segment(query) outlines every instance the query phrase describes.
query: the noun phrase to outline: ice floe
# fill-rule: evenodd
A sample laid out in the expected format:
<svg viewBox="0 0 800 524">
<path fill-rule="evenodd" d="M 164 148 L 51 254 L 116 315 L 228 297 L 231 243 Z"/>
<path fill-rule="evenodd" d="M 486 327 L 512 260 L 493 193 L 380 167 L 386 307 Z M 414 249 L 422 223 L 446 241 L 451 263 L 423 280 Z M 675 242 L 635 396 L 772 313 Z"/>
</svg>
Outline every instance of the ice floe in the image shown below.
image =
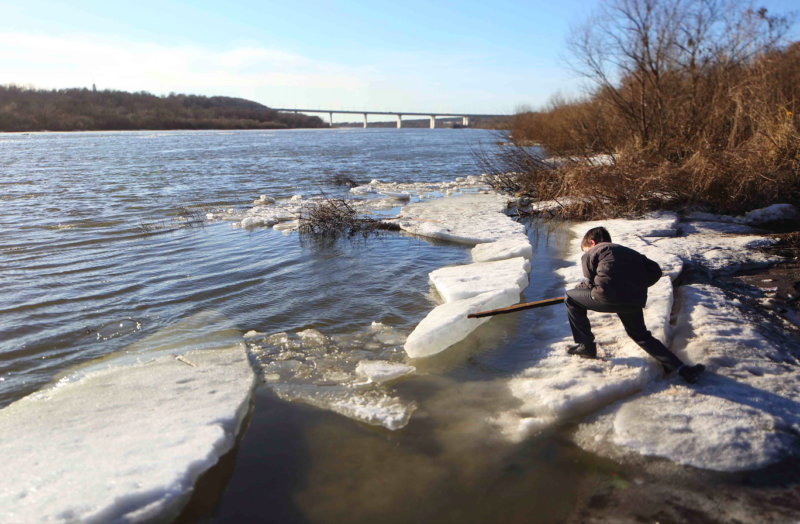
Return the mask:
<svg viewBox="0 0 800 524">
<path fill-rule="evenodd" d="M 0 461 L 4 466 L 0 481 L 0 521 L 8 523 L 55 522 L 166 522 L 175 517 L 188 499 L 197 478 L 232 447 L 241 422 L 248 409 L 254 378 L 243 344 L 230 347 L 191 351 L 178 356 L 164 355 L 132 365 L 114 365 L 87 373 L 73 381 L 66 380 L 14 403 L 0 411 Z"/>
<path fill-rule="evenodd" d="M 528 274 L 531 268 L 530 262 L 522 257 L 511 259 L 447 267 L 436 270 L 430 273 L 429 278 L 444 301 L 449 302 L 470 298 L 483 293 L 501 289 L 516 287 L 520 293 L 528 286 Z"/>
<path fill-rule="evenodd" d="M 525 255 L 532 256 L 532 250 L 524 225 L 517 223 L 505 214 L 506 199 L 497 195 L 471 194 L 412 204 L 400 210 L 404 219 L 399 222 L 402 229 L 417 235 L 470 244 L 486 243 L 489 247 L 472 253 L 479 259 L 488 261 L 439 269 L 430 273 L 429 278 L 446 304 L 438 306 L 423 319 L 409 336 L 404 346 L 407 354 L 413 358 L 427 357 L 438 353 L 467 337 L 473 330 L 491 318 L 467 319 L 468 314 L 512 305 L 518 302 L 521 293 L 527 285 L 531 266 Z"/>
<path fill-rule="evenodd" d="M 526 239 L 526 229 L 524 225 L 510 219 L 503 212 L 506 205 L 506 199 L 498 195 L 488 194 L 465 194 L 455 197 L 432 200 L 421 203 L 413 203 L 401 209 L 402 219 L 396 221 L 403 230 L 416 235 L 472 245 L 512 238 Z"/>
<path fill-rule="evenodd" d="M 416 371 L 416 367 L 403 364 L 381 360 L 361 360 L 356 367 L 356 373 L 367 378 L 370 383 L 382 383 L 391 381 L 410 374 Z"/>
<path fill-rule="evenodd" d="M 515 235 L 509 238 L 495 241 L 496 242 L 478 244 L 471 251 L 471 255 L 473 262 L 489 262 L 493 261 L 519 257 L 523 257 L 529 260 L 533 258 L 533 251 L 530 242 L 527 238 L 520 235 Z"/>
<path fill-rule="evenodd" d="M 487 310 L 509 306 L 519 302 L 520 294 L 519 287 L 515 286 L 510 288 L 491 291 L 469 298 L 446 303 L 437 307 L 426 316 L 409 336 L 404 346 L 406 353 L 413 358 L 427 357 L 440 352 L 465 338 L 480 325 L 492 317 L 487 317 L 475 319 L 466 318 L 469 314 Z"/>
<path fill-rule="evenodd" d="M 280 398 L 290 401 L 300 401 L 322 409 L 328 410 L 369 425 L 382 426 L 392 431 L 400 429 L 407 425 L 410 417 L 416 408 L 416 404 L 412 402 L 404 402 L 399 399 L 381 391 L 369 391 L 354 393 L 351 388 L 339 387 L 328 387 L 323 389 L 312 386 L 296 386 L 274 385 L 273 388 Z"/>
</svg>

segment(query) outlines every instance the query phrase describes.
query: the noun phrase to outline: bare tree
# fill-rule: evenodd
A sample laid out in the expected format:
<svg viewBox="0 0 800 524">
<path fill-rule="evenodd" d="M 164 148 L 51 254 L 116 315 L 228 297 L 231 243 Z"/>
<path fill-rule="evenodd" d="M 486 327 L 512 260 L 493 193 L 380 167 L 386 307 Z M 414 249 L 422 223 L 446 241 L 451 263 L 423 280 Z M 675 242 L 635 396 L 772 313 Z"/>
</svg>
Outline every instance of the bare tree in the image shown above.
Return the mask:
<svg viewBox="0 0 800 524">
<path fill-rule="evenodd" d="M 756 10 L 741 0 L 611 0 L 601 6 L 599 14 L 573 30 L 567 42 L 574 69 L 592 82 L 634 133 L 633 136 L 643 153 L 660 158 L 686 155 L 687 138 L 699 136 L 712 120 L 708 113 L 718 106 L 718 99 L 728 97 L 737 71 L 756 57 L 770 51 L 782 42 L 791 24 L 791 16 L 769 16 L 765 8 Z"/>
</svg>

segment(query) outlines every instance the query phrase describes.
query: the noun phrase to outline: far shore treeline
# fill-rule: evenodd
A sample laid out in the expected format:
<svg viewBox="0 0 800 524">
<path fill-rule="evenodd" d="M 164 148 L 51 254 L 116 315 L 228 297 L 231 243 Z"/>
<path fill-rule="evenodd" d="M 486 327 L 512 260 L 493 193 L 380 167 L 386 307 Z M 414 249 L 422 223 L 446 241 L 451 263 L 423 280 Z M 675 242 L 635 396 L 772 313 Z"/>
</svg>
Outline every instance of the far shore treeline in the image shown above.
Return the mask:
<svg viewBox="0 0 800 524">
<path fill-rule="evenodd" d="M 159 96 L 144 91 L 134 93 L 112 90 L 97 91 L 84 88 L 48 90 L 11 84 L 0 86 L 0 132 L 62 131 L 211 129 L 275 129 L 328 127 L 319 117 L 300 114 L 280 113 L 258 103 L 239 98 L 216 96 L 211 97 L 179 94 Z"/>
</svg>

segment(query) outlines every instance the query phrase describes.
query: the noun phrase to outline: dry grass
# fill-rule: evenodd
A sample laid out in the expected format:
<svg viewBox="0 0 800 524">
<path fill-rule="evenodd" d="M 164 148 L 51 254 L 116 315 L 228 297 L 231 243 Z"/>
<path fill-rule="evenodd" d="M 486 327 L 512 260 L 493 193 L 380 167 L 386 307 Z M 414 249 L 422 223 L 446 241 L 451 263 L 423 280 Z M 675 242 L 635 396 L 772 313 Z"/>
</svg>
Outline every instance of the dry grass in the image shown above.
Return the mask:
<svg viewBox="0 0 800 524">
<path fill-rule="evenodd" d="M 484 157 L 485 167 L 501 177 L 497 188 L 538 200 L 554 200 L 564 204 L 558 214 L 571 219 L 637 215 L 655 209 L 697 207 L 715 212 L 736 214 L 779 202 L 800 203 L 800 42 L 785 46 L 780 39 L 791 23 L 787 18 L 771 17 L 764 10 L 753 11 L 739 1 L 696 3 L 679 0 L 612 0 L 605 3 L 605 12 L 571 38 L 571 46 L 587 77 L 595 83 L 595 89 L 583 98 L 572 99 L 556 96 L 540 112 L 527 111 L 516 116 L 510 138 L 514 146 L 502 148 L 494 158 Z M 538 143 L 550 154 L 563 160 L 556 163 L 544 162 L 528 145 Z M 591 157 L 601 154 L 614 156 L 611 165 L 597 165 Z"/>
</svg>

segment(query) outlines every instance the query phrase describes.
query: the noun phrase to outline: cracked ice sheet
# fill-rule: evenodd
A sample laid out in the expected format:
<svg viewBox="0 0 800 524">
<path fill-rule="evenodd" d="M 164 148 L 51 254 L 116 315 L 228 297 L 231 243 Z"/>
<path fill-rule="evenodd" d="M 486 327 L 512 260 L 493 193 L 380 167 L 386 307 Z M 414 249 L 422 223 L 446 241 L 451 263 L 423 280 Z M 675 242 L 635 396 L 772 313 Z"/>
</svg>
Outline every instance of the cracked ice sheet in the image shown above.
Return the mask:
<svg viewBox="0 0 800 524">
<path fill-rule="evenodd" d="M 452 302 L 456 300 L 467 299 L 486 292 L 517 287 L 520 294 L 528 284 L 528 273 L 531 268 L 530 262 L 524 258 L 518 257 L 512 259 L 482 263 L 477 263 L 441 268 L 430 273 L 429 278 L 445 302 Z"/>
<path fill-rule="evenodd" d="M 401 215 L 407 218 L 396 221 L 402 229 L 412 234 L 472 245 L 497 241 L 513 237 L 527 240 L 525 226 L 512 220 L 504 214 L 506 198 L 498 195 L 490 194 L 469 194 L 414 203 L 402 208 Z"/>
<path fill-rule="evenodd" d="M 551 335 L 539 352 L 537 363 L 509 381 L 509 387 L 513 395 L 523 402 L 519 408 L 502 414 L 497 421 L 503 433 L 512 441 L 520 441 L 532 434 L 601 408 L 616 400 L 630 396 L 638 392 L 662 373 L 661 366 L 629 338 L 617 316 L 613 314 L 590 312 L 589 316 L 596 338 L 600 360 L 587 360 L 568 355 L 564 348 L 573 343 L 567 319 L 550 327 Z M 668 346 L 672 335 L 669 322 L 673 297 L 672 284 L 669 277 L 665 276 L 654 286 L 649 289 L 648 303 L 644 311 L 645 322 L 654 336 Z"/>
<path fill-rule="evenodd" d="M 676 331 L 675 350 L 685 361 L 706 363 L 708 369 L 701 382 L 694 386 L 657 383 L 637 397 L 611 406 L 592 420 L 580 426 L 574 438 L 581 447 L 619 460 L 638 455 L 655 456 L 698 468 L 729 472 L 757 469 L 779 461 L 789 454 L 800 433 L 800 375 L 797 362 L 786 354 L 774 341 L 763 335 L 741 309 L 737 300 L 730 301 L 720 289 L 707 285 L 689 285 L 679 289 L 680 310 Z"/>
<path fill-rule="evenodd" d="M 169 354 L 144 363 L 117 366 L 90 372 L 73 382 L 63 380 L 55 387 L 41 391 L 14 403 L 0 411 L 0 462 L 4 466 L 0 481 L 0 521 L 8 523 L 55 522 L 135 522 L 168 521 L 175 517 L 190 495 L 195 480 L 232 447 L 242 419 L 246 413 L 254 381 L 254 376 L 243 345 L 223 349 L 191 351 L 182 355 L 183 362 Z"/>
</svg>

